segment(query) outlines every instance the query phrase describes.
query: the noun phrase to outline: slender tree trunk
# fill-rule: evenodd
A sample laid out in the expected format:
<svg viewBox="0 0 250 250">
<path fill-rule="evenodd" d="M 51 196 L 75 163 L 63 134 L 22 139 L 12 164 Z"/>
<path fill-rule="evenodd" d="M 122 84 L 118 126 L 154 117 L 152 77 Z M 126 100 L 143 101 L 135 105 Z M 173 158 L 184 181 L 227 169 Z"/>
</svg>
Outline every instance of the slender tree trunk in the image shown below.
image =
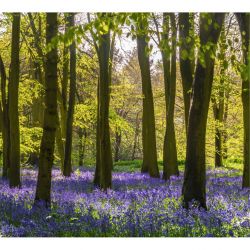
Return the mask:
<svg viewBox="0 0 250 250">
<path fill-rule="evenodd" d="M 115 133 L 115 152 L 114 161 L 117 162 L 118 162 L 120 158 L 120 154 L 121 138 L 121 131 L 120 131 L 117 129 Z"/>
<path fill-rule="evenodd" d="M 183 188 L 184 202 L 185 207 L 189 208 L 189 204 L 193 199 L 198 202 L 200 206 L 206 208 L 206 179 L 205 156 L 205 142 L 207 118 L 213 78 L 214 68 L 214 57 L 210 56 L 215 53 L 216 44 L 217 44 L 225 14 L 217 13 L 214 14 L 210 13 L 202 13 L 200 17 L 200 44 L 201 46 L 198 53 L 198 59 L 193 86 L 193 93 L 188 122 L 187 144 L 186 159 Z M 208 42 L 214 44 L 209 50 L 205 49 Z M 208 26 L 208 20 L 212 22 Z"/>
<path fill-rule="evenodd" d="M 179 175 L 178 165 L 177 160 L 177 154 L 175 133 L 174 120 L 175 95 L 176 93 L 176 44 L 177 34 L 176 27 L 175 14 L 171 12 L 170 16 L 172 33 L 171 66 L 171 68 L 167 67 L 169 58 L 164 58 L 164 63 L 163 65 L 164 69 L 164 73 L 167 76 L 164 76 L 165 89 L 166 97 L 165 95 L 167 111 L 166 116 L 166 131 L 164 140 L 163 163 L 163 179 L 167 180 L 173 175 Z M 163 51 L 163 57 L 169 57 Z M 165 15 L 164 20 L 167 21 L 167 17 Z M 170 70 L 170 76 L 168 72 L 166 72 Z M 167 26 L 169 25 L 165 23 Z"/>
<path fill-rule="evenodd" d="M 222 156 L 223 154 L 223 160 L 226 160 L 228 157 L 228 149 L 227 147 L 228 135 L 226 127 L 224 127 L 223 134 L 223 144 L 222 142 L 223 147 L 223 151 Z M 223 122 L 224 126 L 227 124 L 228 110 L 229 92 L 229 89 L 227 88 L 225 92 L 225 108 L 223 118 Z"/>
<path fill-rule="evenodd" d="M 97 90 L 97 101 L 98 99 L 97 106 L 97 113 L 96 138 L 96 165 L 94 179 L 94 185 L 99 186 L 100 186 L 100 80 L 98 77 Z M 99 54 L 99 51 L 98 52 Z"/>
<path fill-rule="evenodd" d="M 65 43 L 64 45 L 63 54 L 63 70 L 62 89 L 62 102 L 60 106 L 61 107 L 60 112 L 61 110 L 61 124 L 62 138 L 65 139 L 66 137 L 66 133 L 67 113 L 67 104 L 68 98 L 67 94 L 68 90 L 69 69 L 69 45 L 68 47 Z M 69 32 L 68 31 L 70 27 L 70 15 L 72 14 L 68 14 L 64 13 L 66 25 L 65 23 L 65 32 Z"/>
<path fill-rule="evenodd" d="M 43 128 L 43 132 L 41 144 L 40 148 L 39 163 L 38 179 L 37 183 L 35 199 L 35 205 L 39 205 L 49 207 L 51 202 L 51 198 L 50 194 L 51 190 L 51 178 L 52 168 L 54 157 L 55 137 L 57 125 L 57 47 L 55 46 L 46 54 L 45 77 L 45 106 Z M 46 13 L 46 45 L 50 44 L 53 37 L 57 36 L 57 13 Z"/>
<path fill-rule="evenodd" d="M 225 66 L 224 61 L 222 58 L 220 61 L 220 74 L 219 89 L 218 98 L 211 98 L 211 99 L 213 103 L 213 107 L 215 123 L 215 167 L 218 167 L 223 166 L 223 122 L 224 110 L 225 88 Z M 221 54 L 223 58 L 225 58 L 226 40 L 225 33 L 225 29 L 224 24 L 221 31 L 220 40 L 220 54 Z"/>
<path fill-rule="evenodd" d="M 180 69 L 182 81 L 183 93 L 184 102 L 185 120 L 186 131 L 187 133 L 188 120 L 190 105 L 192 88 L 194 69 L 195 63 L 195 59 L 194 50 L 195 52 L 194 43 L 194 24 L 194 15 L 190 13 L 180 13 L 179 16 L 179 29 L 180 51 Z"/>
<path fill-rule="evenodd" d="M 221 127 L 223 110 L 221 105 L 217 106 L 216 102 L 214 102 L 213 105 L 214 114 L 215 124 L 216 122 L 215 129 L 215 167 L 218 167 L 223 166 L 223 153 L 222 148 L 223 150 L 222 137 L 222 131 Z"/>
<path fill-rule="evenodd" d="M 139 125 L 140 127 L 139 118 L 139 111 L 136 116 L 136 124 L 134 138 L 133 149 L 132 153 L 131 160 L 135 160 L 136 151 L 137 147 L 137 143 L 139 132 Z"/>
<path fill-rule="evenodd" d="M 79 166 L 83 166 L 83 162 L 85 153 L 86 140 L 87 136 L 86 129 L 79 128 L 78 132 L 79 138 L 78 151 L 79 149 Z"/>
<path fill-rule="evenodd" d="M 57 121 L 56 138 L 56 142 L 57 150 L 59 154 L 60 160 L 61 169 L 63 172 L 64 157 L 65 153 L 64 155 L 65 149 L 64 144 L 62 136 L 62 133 L 61 124 L 58 112 L 57 113 L 57 118 L 56 116 Z"/>
<path fill-rule="evenodd" d="M 10 141 L 10 155 L 9 182 L 10 187 L 21 187 L 20 174 L 20 141 L 19 126 L 18 103 L 19 74 L 20 68 L 19 58 L 19 54 L 20 46 L 19 48 L 20 34 L 20 13 L 13 13 L 12 34 L 11 59 L 9 82 L 8 86 L 9 104 L 9 109 Z"/>
<path fill-rule="evenodd" d="M 9 121 L 8 102 L 6 92 L 6 73 L 3 61 L 1 55 L 0 56 L 0 63 L 1 83 L 1 96 L 2 100 L 3 118 L 3 128 L 2 132 L 3 142 L 3 169 L 2 176 L 4 179 L 8 178 L 8 169 L 10 165 L 9 152 L 10 154 L 10 145 L 9 140 L 10 142 L 9 135 L 10 137 L 9 128 Z"/>
<path fill-rule="evenodd" d="M 137 44 L 138 58 L 140 67 L 142 83 L 143 101 L 143 117 L 142 126 L 143 156 L 143 160 L 141 172 L 149 172 L 151 177 L 160 177 L 157 160 L 156 142 L 155 125 L 154 107 L 153 100 L 153 95 L 152 91 L 150 70 L 149 57 L 146 50 L 148 49 L 148 44 L 146 41 L 147 39 L 145 33 L 145 25 L 143 28 L 142 21 L 138 26 L 137 33 L 138 31 L 137 40 Z"/>
<path fill-rule="evenodd" d="M 65 152 L 64 165 L 63 172 L 64 176 L 70 176 L 72 171 L 72 164 L 71 159 L 72 147 L 73 119 L 75 102 L 76 86 L 76 45 L 74 39 L 72 43 L 70 46 L 70 84 L 69 103 L 67 115 L 66 133 Z M 69 22 L 71 27 L 75 26 L 74 25 L 74 14 L 72 13 L 70 14 L 69 15 Z"/>
<path fill-rule="evenodd" d="M 250 108 L 250 93 L 249 95 L 250 89 L 250 62 L 249 58 L 250 52 L 250 13 L 237 13 L 236 15 L 239 25 L 242 39 L 243 55 L 243 61 L 246 67 L 246 71 L 245 74 L 242 74 L 242 94 L 243 112 L 244 134 L 244 162 L 243 177 L 242 188 L 250 187 L 250 140 L 249 131 L 250 123 L 249 125 L 250 115 L 249 116 Z"/>
</svg>

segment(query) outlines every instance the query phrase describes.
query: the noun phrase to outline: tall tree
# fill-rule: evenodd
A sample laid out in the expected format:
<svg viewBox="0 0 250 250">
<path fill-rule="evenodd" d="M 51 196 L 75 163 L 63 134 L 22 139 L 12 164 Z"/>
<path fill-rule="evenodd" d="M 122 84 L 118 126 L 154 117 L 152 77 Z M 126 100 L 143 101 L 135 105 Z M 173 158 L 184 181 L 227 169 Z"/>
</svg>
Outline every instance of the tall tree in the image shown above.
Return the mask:
<svg viewBox="0 0 250 250">
<path fill-rule="evenodd" d="M 160 177 L 157 161 L 156 141 L 155 126 L 154 106 L 153 101 L 153 96 L 151 82 L 151 78 L 149 58 L 149 51 L 147 29 L 148 31 L 148 22 L 147 18 L 145 14 L 140 14 L 138 19 L 136 20 L 137 28 L 137 46 L 138 58 L 140 67 L 142 84 L 143 100 L 143 109 L 142 130 L 143 152 L 143 160 L 142 167 L 141 171 L 149 173 L 151 177 Z"/>
<path fill-rule="evenodd" d="M 179 13 L 179 33 L 180 47 L 179 45 L 180 51 L 180 69 L 182 82 L 183 92 L 184 103 L 185 119 L 186 132 L 187 132 L 188 120 L 190 106 L 193 77 L 195 64 L 195 60 L 194 33 L 194 13 Z"/>
<path fill-rule="evenodd" d="M 184 204 L 187 208 L 193 199 L 198 202 L 200 206 L 206 208 L 206 179 L 205 156 L 205 146 L 206 128 L 208 111 L 214 72 L 214 66 L 216 47 L 224 18 L 224 14 L 218 13 L 200 13 L 200 22 L 199 26 L 200 34 L 199 33 L 200 41 L 200 46 L 198 54 L 198 60 L 195 73 L 193 85 L 193 93 L 189 115 L 188 125 L 186 158 L 183 189 L 184 200 Z"/>
<path fill-rule="evenodd" d="M 8 169 L 10 165 L 9 160 L 10 146 L 10 142 L 9 135 L 10 137 L 9 128 L 9 118 L 8 105 L 8 101 L 6 93 L 6 82 L 7 84 L 6 77 L 6 72 L 4 64 L 1 55 L 0 56 L 0 64 L 1 84 L 1 91 L 2 111 L 2 128 L 3 148 L 3 167 L 2 176 L 5 180 L 8 176 Z"/>
<path fill-rule="evenodd" d="M 245 66 L 242 75 L 242 94 L 243 112 L 244 134 L 244 162 L 243 177 L 242 188 L 250 187 L 250 149 L 249 126 L 250 115 L 249 117 L 250 105 L 250 93 L 249 95 L 250 89 L 250 61 L 249 57 L 250 53 L 250 13 L 235 13 L 239 24 L 241 34 L 242 42 L 243 58 L 243 62 Z"/>
<path fill-rule="evenodd" d="M 94 184 L 103 189 L 111 188 L 112 184 L 112 173 L 113 163 L 112 156 L 110 139 L 109 118 L 110 89 L 111 79 L 111 69 L 110 65 L 112 57 L 111 56 L 111 43 L 109 22 L 110 18 L 110 14 L 103 13 L 99 15 L 103 22 L 98 31 L 98 35 L 99 45 L 97 45 L 96 41 L 94 42 L 96 50 L 98 56 L 99 66 L 99 74 L 97 95 L 98 97 L 97 123 L 96 144 L 96 167 L 94 180 Z M 90 22 L 90 17 L 88 14 L 88 18 Z M 92 32 L 92 36 L 94 39 L 94 35 Z"/>
<path fill-rule="evenodd" d="M 64 129 L 66 125 L 66 119 L 64 115 L 66 111 L 64 109 L 64 104 L 68 100 L 64 98 L 67 93 L 63 91 L 67 89 L 68 75 L 68 47 L 64 45 L 64 52 L 63 71 L 62 90 L 61 94 L 58 88 L 58 99 L 61 100 L 62 98 L 61 105 L 61 120 L 57 112 L 57 120 L 56 141 L 57 149 L 60 157 L 61 169 L 63 169 L 64 155 L 64 144 L 63 137 L 65 133 L 63 129 Z M 42 33 L 41 28 L 42 24 L 41 23 L 41 16 L 42 15 L 38 14 L 39 22 L 38 28 L 36 27 L 35 22 L 34 14 L 28 13 L 30 25 L 34 39 L 34 45 L 37 55 L 37 59 L 35 62 L 37 66 L 38 70 L 38 79 L 42 84 L 45 88 L 45 83 L 44 74 L 46 65 L 45 64 L 45 56 L 43 51 L 43 47 L 40 40 L 41 34 Z M 44 108 L 42 104 L 44 98 L 39 98 L 37 101 L 36 105 L 35 105 L 38 109 L 35 110 L 35 114 L 38 113 L 43 115 L 44 111 Z M 65 29 L 67 32 L 68 25 L 67 18 L 66 19 Z"/>
<path fill-rule="evenodd" d="M 220 56 L 219 63 L 219 69 L 220 75 L 218 87 L 218 93 L 215 94 L 211 99 L 213 107 L 213 110 L 215 122 L 215 167 L 218 167 L 223 166 L 223 124 L 225 105 L 225 98 L 226 100 L 225 91 L 225 76 L 226 72 L 225 72 L 227 64 L 223 61 L 226 60 L 225 55 L 226 44 L 225 29 L 224 24 L 221 31 L 221 32 L 219 44 L 220 45 L 219 52 Z"/>
<path fill-rule="evenodd" d="M 177 160 L 177 154 L 175 133 L 174 120 L 175 94 L 176 96 L 176 50 L 177 30 L 175 17 L 174 13 L 169 14 L 163 13 L 163 39 L 166 39 L 166 46 L 168 42 L 169 22 L 169 16 L 170 18 L 171 28 L 172 32 L 171 39 L 171 62 L 170 59 L 170 53 L 165 49 L 162 50 L 163 65 L 164 73 L 165 96 L 166 108 L 166 129 L 164 141 L 163 158 L 163 179 L 167 180 L 173 175 L 179 175 L 178 165 Z"/>
<path fill-rule="evenodd" d="M 9 77 L 8 92 L 9 110 L 8 108 L 9 114 L 9 120 L 10 132 L 9 130 L 10 136 L 9 135 L 10 143 L 10 153 L 9 160 L 10 165 L 9 170 L 9 181 L 10 187 L 20 187 L 21 183 L 20 178 L 20 138 L 19 125 L 18 104 L 18 100 L 19 78 L 20 64 L 19 60 L 20 42 L 20 13 L 13 13 L 12 31 L 11 54 L 11 61 Z"/>
<path fill-rule="evenodd" d="M 70 46 L 70 85 L 69 102 L 67 114 L 66 133 L 65 151 L 64 156 L 64 161 L 63 172 L 64 176 L 70 176 L 72 171 L 71 152 L 72 154 L 72 133 L 74 109 L 75 104 L 76 86 L 76 46 L 74 38 L 73 39 L 72 43 Z M 74 13 L 70 13 L 69 16 L 69 26 L 72 27 L 74 26 Z"/>
<path fill-rule="evenodd" d="M 39 167 L 38 176 L 35 199 L 35 205 L 39 204 L 46 207 L 50 206 L 51 199 L 50 195 L 51 189 L 51 175 L 54 156 L 55 139 L 55 135 L 57 126 L 57 46 L 53 45 L 49 52 L 47 52 L 45 59 L 45 106 L 43 126 L 43 132 L 41 144 L 40 148 L 39 161 Z M 46 13 L 46 45 L 51 44 L 52 38 L 57 35 L 57 13 Z"/>
</svg>

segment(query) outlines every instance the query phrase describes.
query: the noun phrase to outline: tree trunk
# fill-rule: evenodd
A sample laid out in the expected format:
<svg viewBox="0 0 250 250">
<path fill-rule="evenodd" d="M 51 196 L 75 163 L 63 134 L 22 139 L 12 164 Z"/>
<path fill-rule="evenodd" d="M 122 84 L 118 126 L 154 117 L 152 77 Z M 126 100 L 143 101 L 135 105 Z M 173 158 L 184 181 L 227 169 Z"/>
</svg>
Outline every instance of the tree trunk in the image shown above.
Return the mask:
<svg viewBox="0 0 250 250">
<path fill-rule="evenodd" d="M 62 133 L 61 124 L 58 112 L 57 113 L 57 118 L 56 116 L 57 121 L 56 138 L 56 142 L 57 150 L 59 154 L 60 160 L 61 170 L 63 171 L 64 158 L 64 154 L 65 150 L 64 144 L 62 136 Z"/>
<path fill-rule="evenodd" d="M 121 138 L 121 131 L 117 130 L 116 129 L 115 136 L 115 152 L 114 161 L 117 162 L 118 162 L 120 158 L 120 154 Z"/>
<path fill-rule="evenodd" d="M 223 166 L 223 128 L 222 130 L 223 123 L 224 109 L 225 87 L 225 67 L 224 60 L 220 58 L 220 74 L 219 89 L 218 98 L 215 97 L 211 99 L 213 103 L 213 107 L 215 123 L 215 167 L 218 167 Z M 224 57 L 225 59 L 226 40 L 225 33 L 225 29 L 224 24 L 221 31 L 220 40 L 220 53 L 223 59 Z"/>
<path fill-rule="evenodd" d="M 200 44 L 201 46 L 198 53 L 198 59 L 193 86 L 193 93 L 188 122 L 187 144 L 186 159 L 183 188 L 184 202 L 184 206 L 188 208 L 191 201 L 196 200 L 200 206 L 206 208 L 206 184 L 205 151 L 205 142 L 207 118 L 213 78 L 214 68 L 214 57 L 216 45 L 220 34 L 221 28 L 224 18 L 224 14 L 218 13 L 213 14 L 211 13 L 202 13 L 200 17 Z M 208 42 L 214 45 L 207 49 Z"/>
<path fill-rule="evenodd" d="M 79 128 L 78 132 L 79 140 L 78 150 L 79 152 L 79 166 L 83 166 L 84 165 L 83 163 L 85 151 L 86 141 L 87 136 L 86 129 Z"/>
<path fill-rule="evenodd" d="M 8 169 L 10 165 L 10 161 L 9 157 L 10 151 L 10 143 L 9 135 L 10 137 L 9 128 L 9 117 L 8 106 L 8 102 L 6 94 L 6 73 L 3 61 L 2 62 L 2 58 L 0 55 L 0 63 L 1 83 L 1 96 L 2 100 L 3 120 L 3 128 L 2 132 L 3 144 L 3 167 L 2 176 L 4 179 L 8 178 Z"/>
<path fill-rule="evenodd" d="M 195 52 L 194 43 L 194 15 L 190 13 L 179 13 L 179 24 L 180 56 L 180 69 L 182 82 L 183 92 L 184 103 L 185 119 L 185 123 L 186 131 L 187 133 L 188 119 L 190 106 L 191 94 L 192 90 L 193 76 L 195 63 L 195 59 L 194 50 Z"/>
<path fill-rule="evenodd" d="M 111 188 L 112 183 L 112 170 L 113 166 L 110 140 L 109 119 L 110 88 L 109 64 L 110 56 L 110 32 L 102 35 L 101 36 L 99 48 L 99 68 L 100 72 L 99 91 L 99 100 L 98 98 L 99 106 L 99 120 L 98 118 L 99 126 L 99 135 L 97 139 L 97 143 L 99 144 L 99 156 L 97 156 L 97 162 L 99 159 L 100 169 L 100 176 L 98 186 L 102 189 L 106 190 L 107 188 Z"/>
<path fill-rule="evenodd" d="M 142 22 L 138 25 L 137 32 L 138 32 L 137 37 L 137 44 L 138 58 L 140 67 L 142 83 L 143 101 L 143 111 L 142 126 L 143 156 L 143 160 L 141 172 L 148 172 L 151 177 L 160 177 L 157 160 L 156 142 L 154 109 L 153 96 L 151 82 L 150 67 L 149 60 L 149 56 L 147 51 L 148 47 L 147 39 L 145 33 L 145 27 L 143 27 Z"/>
<path fill-rule="evenodd" d="M 135 160 L 136 151 L 137 147 L 137 143 L 139 132 L 139 125 L 140 127 L 139 118 L 139 111 L 136 116 L 136 124 L 134 138 L 133 149 L 132 153 L 131 160 Z"/>
<path fill-rule="evenodd" d="M 10 73 L 9 78 L 8 90 L 9 100 L 9 110 L 10 142 L 10 153 L 9 182 L 10 187 L 21 187 L 20 174 L 20 141 L 19 126 L 18 103 L 19 74 L 20 68 L 19 58 L 19 54 L 20 46 L 19 48 L 20 34 L 20 13 L 13 13 L 12 34 L 11 57 Z"/>
<path fill-rule="evenodd" d="M 250 147 L 249 128 L 250 124 L 249 123 L 250 117 L 249 113 L 250 105 L 250 93 L 249 95 L 250 89 L 250 61 L 249 57 L 250 53 L 250 17 L 249 13 L 237 13 L 236 15 L 239 25 L 242 39 L 243 55 L 243 61 L 246 67 L 246 71 L 245 74 L 242 74 L 242 94 L 243 112 L 244 134 L 244 160 L 243 179 L 242 186 L 243 188 L 248 187 L 250 187 Z"/>
<path fill-rule="evenodd" d="M 174 120 L 175 95 L 176 93 L 176 44 L 177 34 L 176 27 L 175 14 L 171 12 L 170 16 L 172 33 L 171 64 L 171 70 L 169 64 L 169 57 L 163 50 L 162 54 L 164 58 L 163 61 L 164 61 L 163 65 L 164 71 L 164 75 L 165 93 L 165 97 L 167 110 L 166 117 L 166 131 L 164 140 L 163 161 L 163 179 L 167 180 L 173 175 L 179 175 L 178 165 L 177 160 L 177 154 L 175 133 Z M 164 12 L 164 18 L 165 22 L 164 25 L 168 26 L 167 21 L 167 17 Z"/>
<path fill-rule="evenodd" d="M 64 176 L 70 176 L 72 171 L 72 164 L 71 159 L 72 147 L 73 119 L 75 102 L 76 86 L 76 45 L 74 39 L 72 43 L 70 46 L 70 84 L 69 103 L 67 115 L 66 133 L 65 152 L 64 165 L 63 172 Z M 69 19 L 70 27 L 74 27 L 74 14 L 72 13 L 70 14 L 69 15 Z"/>
<path fill-rule="evenodd" d="M 228 135 L 226 127 L 225 127 L 223 131 L 223 144 L 222 142 L 223 147 L 223 151 L 222 156 L 223 154 L 223 158 L 225 161 L 228 157 L 228 149 L 227 147 Z M 229 89 L 227 88 L 225 92 L 225 108 L 223 118 L 223 122 L 225 126 L 227 124 L 228 110 L 229 94 Z"/>
<path fill-rule="evenodd" d="M 67 113 L 67 104 L 68 98 L 67 94 L 68 90 L 69 68 L 69 45 L 68 47 L 65 43 L 64 45 L 63 54 L 63 70 L 62 89 L 62 102 L 60 106 L 61 107 L 60 112 L 61 110 L 61 124 L 62 138 L 65 139 L 66 137 L 66 133 Z M 70 27 L 70 14 L 65 14 L 67 13 L 64 14 L 65 18 L 65 33 L 68 32 L 68 31 Z"/>
<path fill-rule="evenodd" d="M 100 186 L 100 117 L 99 119 L 100 115 L 100 80 L 98 77 L 97 90 L 97 101 L 98 99 L 97 106 L 97 115 L 96 132 L 96 165 L 94 179 L 94 185 L 99 186 Z M 99 51 L 98 52 L 99 54 Z"/>
<path fill-rule="evenodd" d="M 38 179 L 37 183 L 35 199 L 35 205 L 39 205 L 47 207 L 50 207 L 51 199 L 50 193 L 51 191 L 51 175 L 53 162 L 54 158 L 55 138 L 56 131 L 57 125 L 57 47 L 55 46 L 46 54 L 45 77 L 45 106 L 43 128 L 43 132 L 41 144 L 40 148 L 39 163 Z M 46 13 L 46 45 L 50 44 L 53 37 L 57 36 L 57 13 Z"/>
</svg>

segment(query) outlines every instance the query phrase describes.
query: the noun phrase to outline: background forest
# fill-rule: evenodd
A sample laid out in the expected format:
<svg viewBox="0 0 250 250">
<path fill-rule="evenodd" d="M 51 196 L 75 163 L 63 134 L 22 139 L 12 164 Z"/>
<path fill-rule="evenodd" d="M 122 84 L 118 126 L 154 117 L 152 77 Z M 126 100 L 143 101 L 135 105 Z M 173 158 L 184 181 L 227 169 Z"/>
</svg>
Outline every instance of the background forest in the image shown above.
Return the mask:
<svg viewBox="0 0 250 250">
<path fill-rule="evenodd" d="M 1 235 L 10 236 L 250 236 L 249 199 L 250 174 L 249 159 L 249 47 L 250 17 L 248 13 L 0 13 L 0 68 L 1 90 L 0 113 L 0 163 L 1 167 L 0 198 L 4 201 L 0 207 L 4 212 L 0 217 Z"/>
<path fill-rule="evenodd" d="M 119 25 L 120 30 L 113 35 L 114 43 L 110 108 L 110 124 L 112 151 L 114 162 L 128 160 L 142 159 L 142 141 L 141 137 L 142 115 L 142 93 L 141 76 L 136 49 L 136 41 L 131 39 L 131 28 L 128 24 Z M 219 100 L 220 80 L 224 79 L 223 92 L 223 98 L 224 105 L 222 121 L 218 122 L 214 115 L 214 104 L 210 103 L 206 144 L 207 165 L 214 166 L 215 144 L 215 127 L 221 127 L 225 135 L 223 145 L 227 152 L 224 156 L 224 165 L 235 162 L 242 163 L 243 141 L 242 105 L 241 100 L 241 78 L 237 67 L 241 60 L 241 39 L 236 17 L 232 14 L 228 14 L 225 21 L 226 51 L 222 58 L 216 58 L 215 75 L 212 94 L 212 98 L 215 102 Z M 45 13 L 22 14 L 20 33 L 20 77 L 18 106 L 20 125 L 20 148 L 22 165 L 36 163 L 42 134 L 43 106 L 41 99 L 44 93 L 43 86 L 39 77 L 39 70 L 35 65 L 41 63 L 38 52 L 44 54 L 46 49 L 45 40 Z M 73 146 L 72 155 L 73 165 L 95 165 L 96 114 L 97 106 L 98 60 L 91 36 L 88 31 L 83 35 L 78 35 L 77 46 L 77 75 L 76 100 L 73 127 Z M 151 50 L 150 63 L 154 101 L 158 160 L 163 160 L 163 146 L 166 123 L 166 111 L 162 61 L 158 45 L 157 30 L 162 29 L 162 14 L 155 14 L 149 17 L 149 28 L 150 36 L 149 45 Z M 65 143 L 65 120 L 63 124 L 64 100 L 68 101 L 69 83 L 66 91 L 64 82 L 69 70 L 65 71 L 65 66 L 68 62 L 65 50 L 72 35 L 68 32 L 59 42 L 58 82 L 59 86 L 58 95 L 58 107 L 60 118 L 61 135 L 57 133 L 55 156 L 55 165 L 59 166 L 63 157 L 60 153 L 58 142 Z M 176 75 L 176 99 L 174 113 L 178 159 L 182 163 L 185 159 L 185 118 L 179 59 L 177 60 Z M 0 42 L 2 59 L 5 65 L 5 72 L 9 73 L 11 41 L 11 14 L 1 14 L 1 38 Z M 77 14 L 75 18 L 77 27 L 88 25 L 87 14 Z M 59 34 L 63 35 L 65 31 L 65 14 L 59 14 Z M 194 40 L 198 40 L 198 14 L 194 14 Z M 226 68 L 224 73 L 220 74 L 221 66 Z M 89 16 L 94 19 L 94 14 Z M 179 48 L 176 53 L 179 55 Z"/>
</svg>

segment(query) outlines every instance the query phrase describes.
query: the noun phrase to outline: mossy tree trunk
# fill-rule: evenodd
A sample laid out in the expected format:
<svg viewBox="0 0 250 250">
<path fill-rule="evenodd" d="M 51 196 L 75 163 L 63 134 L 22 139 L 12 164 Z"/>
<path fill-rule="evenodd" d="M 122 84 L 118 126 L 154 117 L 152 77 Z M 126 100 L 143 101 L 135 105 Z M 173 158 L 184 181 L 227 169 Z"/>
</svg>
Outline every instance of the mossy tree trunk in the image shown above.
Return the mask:
<svg viewBox="0 0 250 250">
<path fill-rule="evenodd" d="M 40 148 L 39 163 L 38 179 L 37 183 L 35 199 L 35 205 L 39 205 L 47 207 L 50 207 L 51 199 L 51 179 L 52 167 L 54 158 L 55 138 L 56 131 L 57 125 L 57 81 L 57 48 L 55 44 L 54 47 L 46 54 L 45 67 L 45 106 L 43 128 L 43 132 L 41 144 Z M 57 36 L 57 13 L 46 13 L 46 43 L 47 45 L 51 43 L 53 37 Z"/>
<path fill-rule="evenodd" d="M 142 130 L 143 152 L 143 161 L 141 171 L 143 173 L 149 173 L 151 177 L 160 177 L 157 160 L 156 142 L 155 125 L 154 107 L 153 100 L 153 96 L 151 82 L 151 77 L 149 59 L 149 54 L 148 39 L 146 34 L 147 30 L 146 26 L 144 25 L 145 21 L 139 20 L 137 31 L 137 46 L 138 58 L 140 67 L 142 84 L 143 102 L 143 107 Z"/>
<path fill-rule="evenodd" d="M 9 171 L 9 183 L 10 187 L 21 187 L 20 172 L 20 139 L 19 126 L 18 103 L 19 76 L 20 66 L 19 58 L 20 44 L 20 13 L 13 13 L 12 31 L 11 54 L 11 61 L 9 79 L 8 89 L 9 103 L 9 123 L 10 131 L 9 129 L 10 137 L 9 135 L 10 143 L 10 155 L 9 160 L 10 158 L 9 164 L 10 162 Z"/>
<path fill-rule="evenodd" d="M 244 134 L 244 160 L 243 177 L 242 188 L 250 187 L 250 141 L 249 134 L 250 126 L 249 122 L 250 118 L 249 114 L 250 108 L 250 62 L 249 58 L 250 52 L 250 13 L 237 13 L 236 15 L 239 25 L 242 39 L 243 61 L 245 65 L 245 69 L 242 75 L 242 96 L 243 112 Z"/>
<path fill-rule="evenodd" d="M 165 93 L 166 109 L 166 129 L 164 141 L 163 158 L 163 179 L 167 180 L 173 175 L 179 175 L 178 165 L 177 160 L 177 154 L 175 133 L 174 118 L 175 99 L 176 91 L 176 45 L 177 35 L 175 15 L 174 13 L 169 14 L 163 13 L 163 25 L 164 27 L 163 38 L 167 45 L 168 42 L 169 20 L 170 19 L 172 33 L 171 40 L 171 63 L 170 60 L 170 53 L 165 50 L 162 51 L 163 62 L 164 76 Z"/>
<path fill-rule="evenodd" d="M 70 85 L 69 102 L 67 114 L 66 132 L 65 153 L 63 172 L 64 176 L 70 176 L 72 171 L 71 152 L 72 154 L 72 143 L 73 123 L 73 119 L 75 102 L 76 88 L 76 45 L 74 40 L 73 40 L 71 45 L 70 46 Z M 74 14 L 70 12 L 69 17 L 69 23 L 70 27 L 74 27 Z"/>
<path fill-rule="evenodd" d="M 208 111 L 213 79 L 214 69 L 214 56 L 216 51 L 216 47 L 225 15 L 220 13 L 202 13 L 200 16 L 200 22 L 199 26 L 200 30 L 200 46 L 198 54 L 198 60 L 195 73 L 193 87 L 193 92 L 188 122 L 187 143 L 186 159 L 184 177 L 183 191 L 185 207 L 189 208 L 189 202 L 196 200 L 200 206 L 206 208 L 206 183 L 205 150 L 205 146 L 206 128 Z"/>
</svg>

